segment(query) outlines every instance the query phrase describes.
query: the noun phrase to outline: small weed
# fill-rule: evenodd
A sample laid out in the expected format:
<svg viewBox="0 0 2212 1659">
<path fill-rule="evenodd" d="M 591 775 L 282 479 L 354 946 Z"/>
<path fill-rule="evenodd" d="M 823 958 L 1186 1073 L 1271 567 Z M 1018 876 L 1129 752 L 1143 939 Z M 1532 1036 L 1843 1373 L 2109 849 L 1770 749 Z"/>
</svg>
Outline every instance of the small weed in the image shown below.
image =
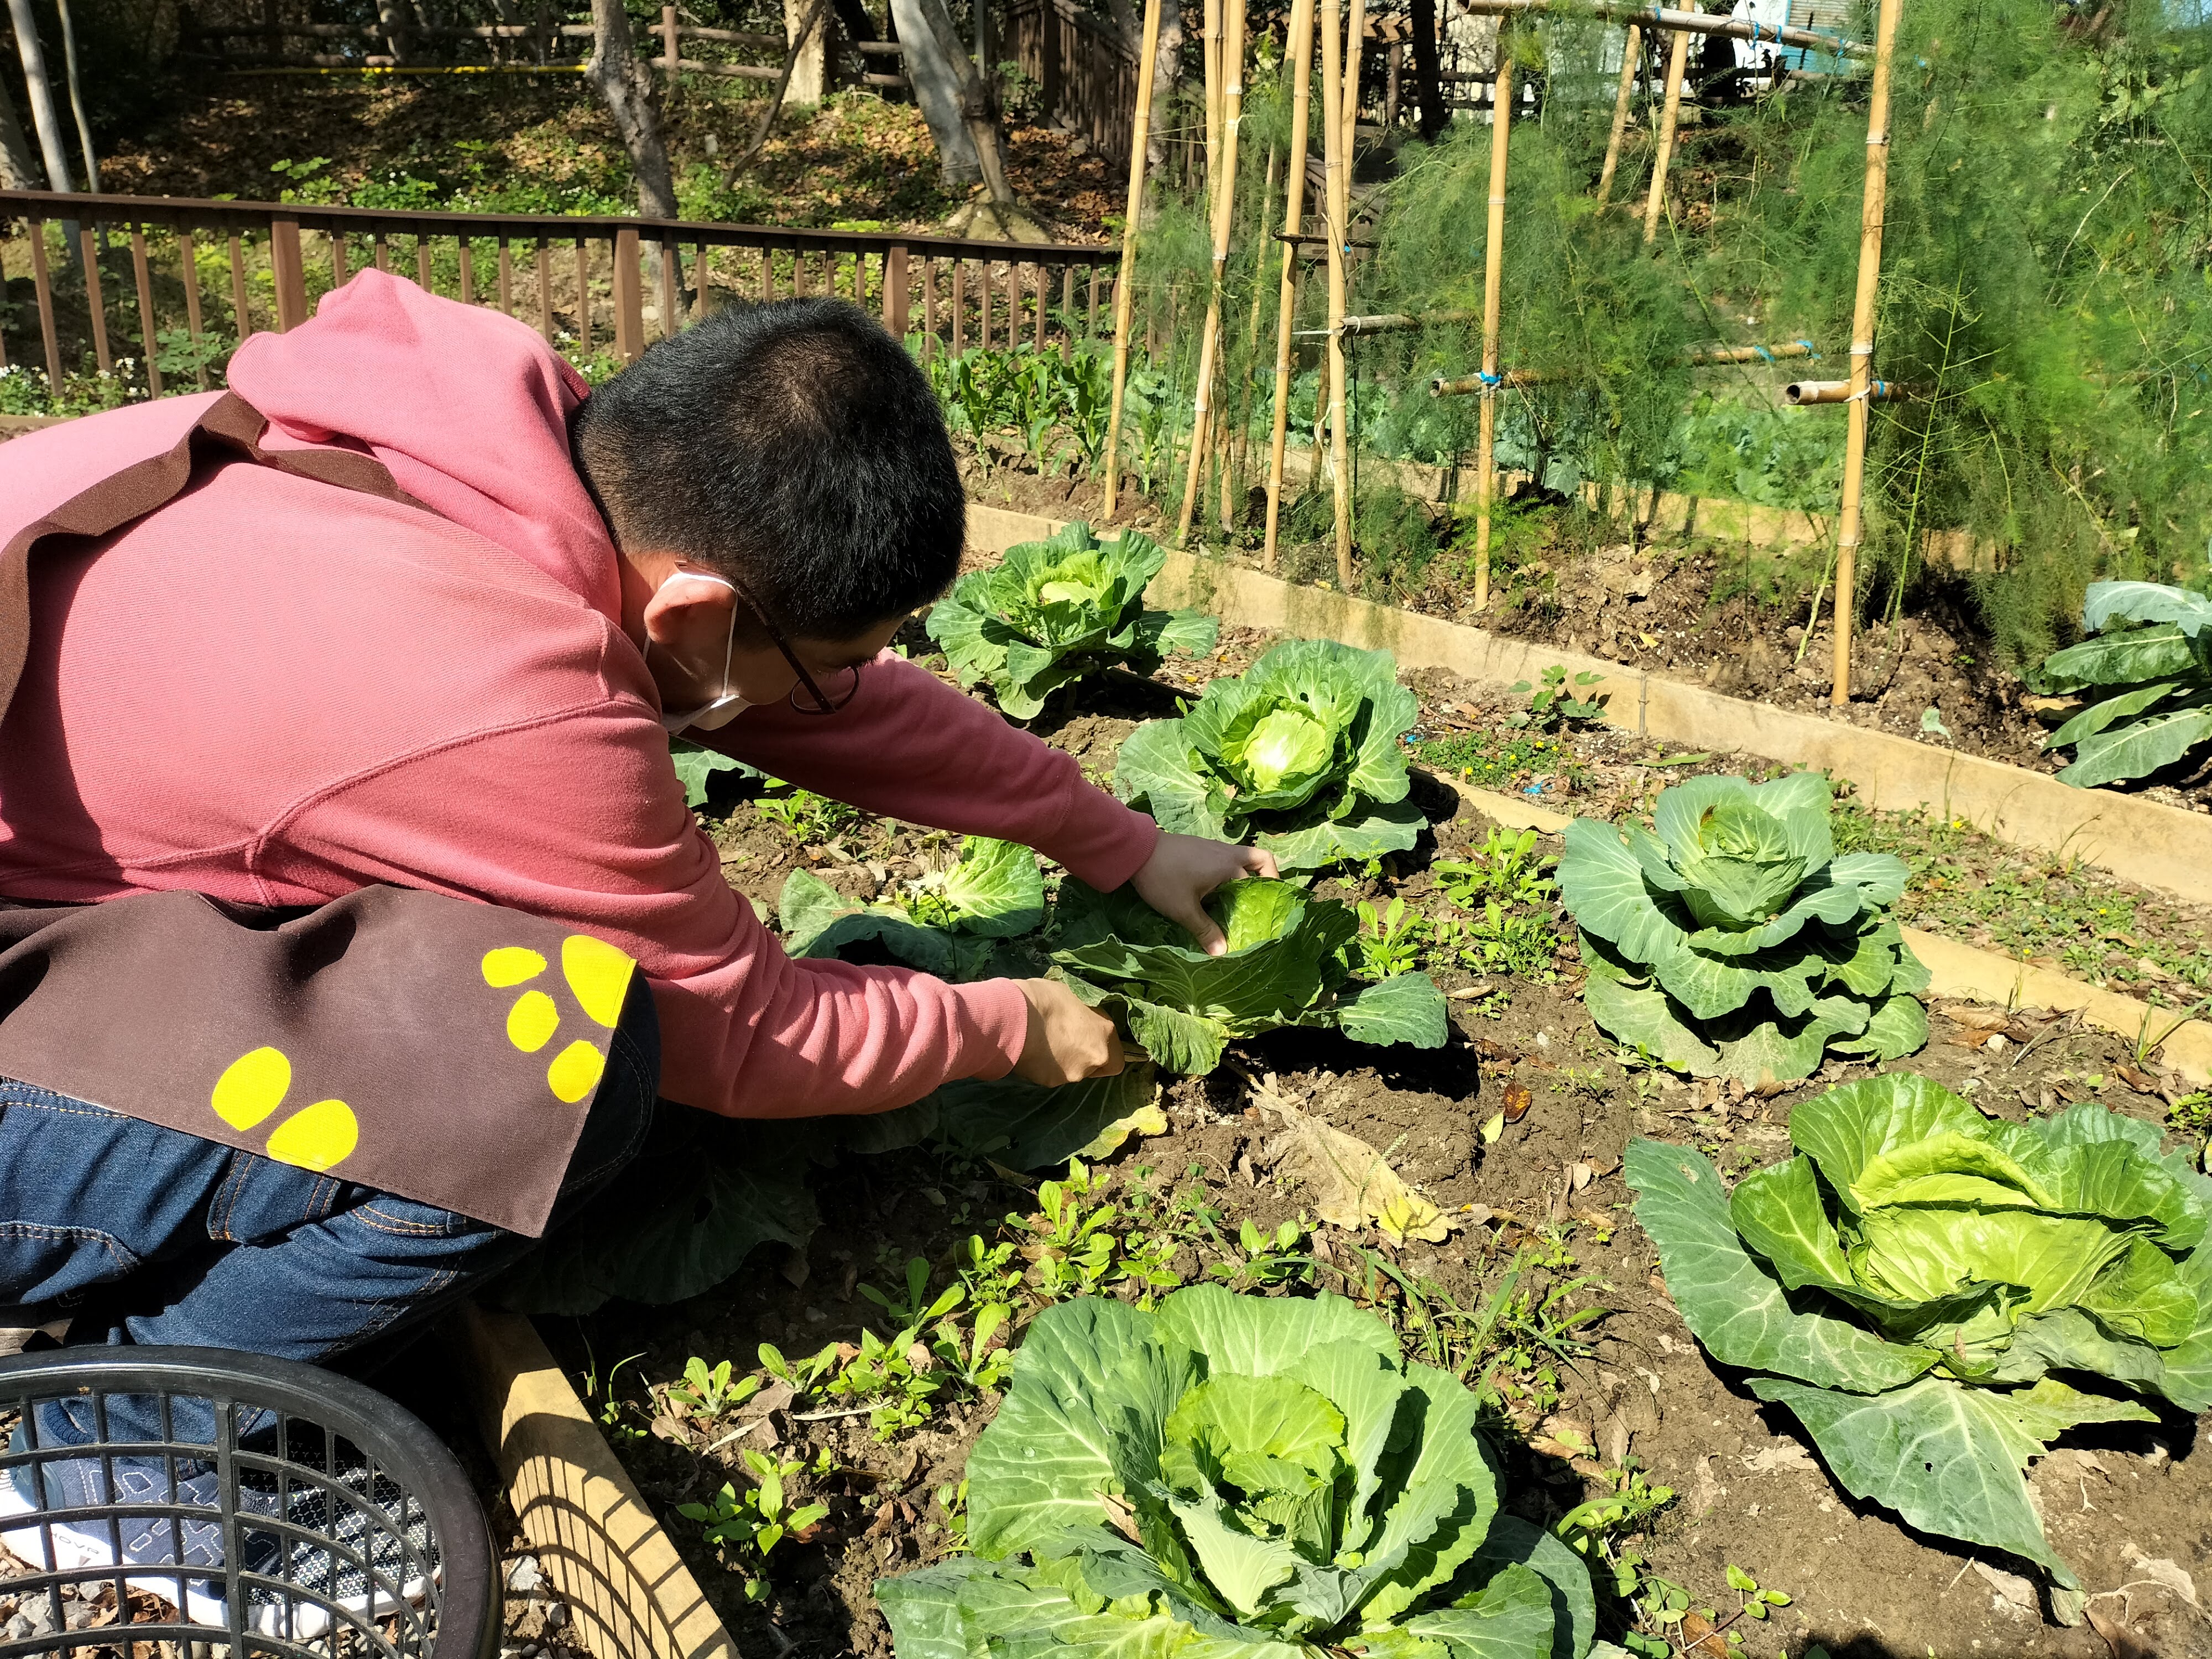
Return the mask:
<svg viewBox="0 0 2212 1659">
<path fill-rule="evenodd" d="M 1379 911 L 1375 904 L 1363 901 L 1356 906 L 1362 929 L 1356 941 L 1360 958 L 1359 971 L 1364 977 L 1379 981 L 1415 970 L 1421 958 L 1423 935 L 1428 931 L 1419 913 L 1408 914 L 1404 898 L 1393 896 L 1386 909 Z"/>
<path fill-rule="evenodd" d="M 755 1481 L 741 1496 L 726 1482 L 709 1503 L 679 1505 L 678 1514 L 701 1524 L 706 1541 L 738 1553 L 746 1575 L 744 1589 L 748 1600 L 760 1601 L 769 1595 L 768 1570 L 772 1552 L 787 1536 L 803 1537 L 830 1512 L 820 1502 L 787 1509 L 785 1483 L 809 1471 L 806 1464 L 775 1459 L 748 1448 L 741 1455 Z M 827 1449 L 818 1454 L 817 1474 L 827 1474 Z"/>
<path fill-rule="evenodd" d="M 1552 732 L 1602 719 L 1605 698 L 1583 695 L 1603 682 L 1604 677 L 1584 670 L 1570 678 L 1565 665 L 1554 664 L 1541 672 L 1537 685 L 1522 680 L 1508 689 L 1512 695 L 1529 695 L 1528 708 L 1506 716 L 1506 724 L 1516 728 Z"/>
<path fill-rule="evenodd" d="M 859 820 L 862 815 L 855 807 L 771 779 L 770 791 L 790 790 L 788 794 L 769 793 L 755 800 L 755 809 L 763 817 L 781 827 L 794 842 L 804 842 L 824 840 Z"/>
<path fill-rule="evenodd" d="M 751 1398 L 761 1386 L 758 1376 L 749 1374 L 733 1378 L 732 1361 L 726 1359 L 711 1367 L 698 1355 L 688 1358 L 683 1381 L 667 1385 L 663 1391 L 665 1398 L 682 1408 L 685 1415 L 712 1421 Z"/>
<path fill-rule="evenodd" d="M 1464 861 L 1442 860 L 1431 866 L 1432 872 L 1453 903 L 1469 908 L 1478 899 L 1492 898 L 1509 903 L 1540 904 L 1553 901 L 1556 884 L 1544 873 L 1553 863 L 1536 854 L 1538 836 L 1533 829 L 1516 833 L 1492 826 L 1482 848 Z"/>
<path fill-rule="evenodd" d="M 1462 781 L 1486 787 L 1511 787 L 1522 785 L 1536 775 L 1564 775 L 1572 778 L 1577 771 L 1565 748 L 1555 739 L 1523 733 L 1507 734 L 1492 732 L 1470 732 L 1422 740 L 1414 746 L 1415 757 L 1426 765 L 1457 775 Z"/>
</svg>

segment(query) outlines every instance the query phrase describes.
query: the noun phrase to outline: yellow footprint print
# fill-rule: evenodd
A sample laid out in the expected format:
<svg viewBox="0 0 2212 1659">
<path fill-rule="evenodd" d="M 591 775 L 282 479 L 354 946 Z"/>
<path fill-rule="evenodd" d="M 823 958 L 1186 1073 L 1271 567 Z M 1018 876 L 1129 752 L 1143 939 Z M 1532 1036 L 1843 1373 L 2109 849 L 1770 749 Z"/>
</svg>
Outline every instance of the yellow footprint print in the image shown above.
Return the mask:
<svg viewBox="0 0 2212 1659">
<path fill-rule="evenodd" d="M 623 952 L 591 936 L 578 934 L 564 939 L 561 950 L 562 978 L 585 1017 L 610 1030 L 617 1024 L 635 963 Z M 596 1089 L 606 1065 L 603 1048 L 580 1037 L 558 1050 L 546 1069 L 547 1084 L 555 1097 L 567 1104 L 584 1100 Z M 520 1051 L 535 1054 L 546 1048 L 557 1035 L 562 1015 L 550 994 L 535 988 L 524 991 L 509 1009 L 506 1024 L 507 1039 Z M 526 947 L 507 946 L 487 952 L 480 965 L 486 984 L 497 990 L 526 984 L 548 970 L 546 957 Z"/>
<path fill-rule="evenodd" d="M 354 1111 L 343 1101 L 333 1098 L 315 1102 L 295 1112 L 275 1128 L 265 1144 L 266 1155 L 275 1160 L 320 1173 L 330 1170 L 350 1155 L 359 1142 L 359 1125 Z M 242 1055 L 224 1070 L 212 1090 L 210 1103 L 216 1114 L 234 1128 L 243 1131 L 255 1128 L 276 1111 L 292 1085 L 292 1068 L 289 1058 L 274 1047 L 264 1046 Z"/>
</svg>

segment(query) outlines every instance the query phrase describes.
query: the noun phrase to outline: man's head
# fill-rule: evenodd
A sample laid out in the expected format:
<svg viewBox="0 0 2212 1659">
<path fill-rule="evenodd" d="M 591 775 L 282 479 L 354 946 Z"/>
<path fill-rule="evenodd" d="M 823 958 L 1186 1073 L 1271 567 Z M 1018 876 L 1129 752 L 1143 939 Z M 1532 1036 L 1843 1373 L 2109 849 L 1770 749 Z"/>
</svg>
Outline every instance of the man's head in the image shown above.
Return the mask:
<svg viewBox="0 0 2212 1659">
<path fill-rule="evenodd" d="M 727 653 L 730 688 L 755 703 L 782 696 L 799 680 L 776 638 L 817 683 L 845 679 L 843 667 L 878 650 L 905 615 L 939 595 L 957 572 L 964 536 L 964 497 L 935 394 L 902 347 L 856 307 L 834 300 L 796 300 L 726 308 L 652 349 L 585 400 L 571 422 L 573 455 L 625 556 L 625 623 L 646 639 L 665 700 L 678 708 L 719 696 Z"/>
</svg>

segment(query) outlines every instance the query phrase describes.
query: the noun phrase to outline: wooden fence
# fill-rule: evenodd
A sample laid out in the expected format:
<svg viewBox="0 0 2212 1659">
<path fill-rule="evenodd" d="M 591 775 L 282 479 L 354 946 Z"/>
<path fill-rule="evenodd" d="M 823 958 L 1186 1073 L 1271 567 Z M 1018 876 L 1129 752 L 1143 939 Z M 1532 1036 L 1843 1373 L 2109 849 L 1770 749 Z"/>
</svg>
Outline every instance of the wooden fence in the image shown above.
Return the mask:
<svg viewBox="0 0 2212 1659">
<path fill-rule="evenodd" d="M 1110 159 L 1126 166 L 1133 125 L 1137 58 L 1112 25 L 1081 9 L 1073 0 L 1018 0 L 1006 16 L 1008 56 L 1041 86 L 1044 118 L 1085 137 Z"/>
<path fill-rule="evenodd" d="M 915 337 L 925 362 L 939 350 L 1026 343 L 1068 352 L 1110 319 L 1118 248 L 625 218 L 390 211 L 334 206 L 0 191 L 0 226 L 20 221 L 29 234 L 0 242 L 0 294 L 12 294 L 27 264 L 38 342 L 52 385 L 88 366 L 142 380 L 150 395 L 210 386 L 211 366 L 258 328 L 285 331 L 306 319 L 315 300 L 368 264 L 410 276 L 428 290 L 525 319 L 575 360 L 611 354 L 623 362 L 725 301 L 840 295 L 877 313 L 895 337 Z M 32 333 L 18 303 L 13 331 L 26 358 Z M 6 319 L 0 317 L 0 368 L 8 363 Z"/>
<path fill-rule="evenodd" d="M 290 68 L 392 69 L 467 59 L 467 64 L 576 70 L 589 54 L 593 26 L 560 21 L 547 0 L 540 0 L 530 21 L 492 24 L 433 24 L 416 20 L 402 6 L 386 4 L 376 23 L 285 21 L 270 5 L 259 22 L 192 20 L 180 31 L 179 56 L 222 70 Z M 680 21 L 678 8 L 672 3 L 638 41 L 641 56 L 672 80 L 681 72 L 773 82 L 787 46 L 786 35 L 696 26 Z M 897 70 L 903 49 L 896 41 L 839 41 L 831 58 L 849 48 L 871 67 L 848 79 L 872 87 L 903 89 L 908 83 Z M 685 40 L 768 56 L 765 64 L 701 58 L 684 52 Z M 825 12 L 824 28 L 836 33 L 836 14 Z M 259 50 L 234 51 L 236 41 L 258 43 Z"/>
</svg>

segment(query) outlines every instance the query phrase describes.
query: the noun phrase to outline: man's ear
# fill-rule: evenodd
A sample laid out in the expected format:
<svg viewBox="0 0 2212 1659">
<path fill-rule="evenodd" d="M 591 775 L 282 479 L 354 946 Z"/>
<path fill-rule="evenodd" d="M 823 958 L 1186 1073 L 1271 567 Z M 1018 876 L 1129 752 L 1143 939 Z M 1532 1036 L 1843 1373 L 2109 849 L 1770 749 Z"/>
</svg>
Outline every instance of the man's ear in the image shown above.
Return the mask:
<svg viewBox="0 0 2212 1659">
<path fill-rule="evenodd" d="M 726 583 L 707 574 L 679 568 L 662 580 L 645 603 L 641 617 L 648 640 L 667 650 L 723 640 L 729 635 L 737 594 Z"/>
</svg>

